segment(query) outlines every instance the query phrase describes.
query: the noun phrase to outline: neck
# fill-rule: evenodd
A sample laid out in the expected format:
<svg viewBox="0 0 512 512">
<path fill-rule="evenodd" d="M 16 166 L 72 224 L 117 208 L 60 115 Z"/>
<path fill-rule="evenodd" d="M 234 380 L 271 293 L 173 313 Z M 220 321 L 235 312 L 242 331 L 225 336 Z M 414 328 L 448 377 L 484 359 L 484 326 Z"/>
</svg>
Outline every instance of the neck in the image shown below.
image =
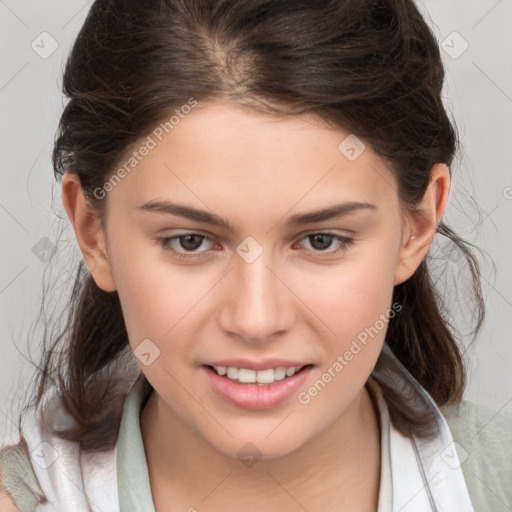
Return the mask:
<svg viewBox="0 0 512 512">
<path fill-rule="evenodd" d="M 194 510 L 193 505 L 202 506 L 201 510 L 223 510 L 239 510 L 241 504 L 246 512 L 259 511 L 263 502 L 267 511 L 290 509 L 292 499 L 307 510 L 329 510 L 373 511 L 377 509 L 380 477 L 380 435 L 379 420 L 375 404 L 367 389 L 363 388 L 347 409 L 328 428 L 295 451 L 280 458 L 259 460 L 254 466 L 247 467 L 238 460 L 221 453 L 182 420 L 153 391 L 141 414 L 141 428 L 155 508 L 164 510 L 181 505 L 184 510 Z"/>
</svg>

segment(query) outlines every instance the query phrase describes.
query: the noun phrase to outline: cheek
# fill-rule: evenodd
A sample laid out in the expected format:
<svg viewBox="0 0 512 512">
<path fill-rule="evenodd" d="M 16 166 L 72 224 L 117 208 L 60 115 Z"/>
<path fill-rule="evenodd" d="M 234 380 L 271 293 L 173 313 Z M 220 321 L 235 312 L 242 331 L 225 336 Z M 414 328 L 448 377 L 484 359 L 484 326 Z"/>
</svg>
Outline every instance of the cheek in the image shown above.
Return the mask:
<svg viewBox="0 0 512 512">
<path fill-rule="evenodd" d="M 172 339 L 174 349 L 179 350 L 179 340 L 194 339 L 194 329 L 212 315 L 204 310 L 212 307 L 211 301 L 219 275 L 214 270 L 199 266 L 176 265 L 159 246 L 143 239 L 136 241 L 130 232 L 123 232 L 122 228 L 114 231 L 111 239 L 113 271 L 132 348 L 148 337 L 163 349 Z M 375 324 L 379 316 L 389 310 L 393 288 L 395 258 L 392 250 L 381 242 L 361 249 L 354 254 L 349 254 L 337 264 L 322 266 L 299 265 L 288 271 L 282 270 L 284 281 L 292 284 L 294 292 L 307 307 L 304 311 L 303 324 L 309 320 L 316 323 L 314 330 L 320 337 L 329 353 L 342 353 L 358 335 Z M 299 302 L 295 307 L 302 308 Z"/>
<path fill-rule="evenodd" d="M 329 328 L 317 341 L 323 345 L 324 356 L 316 374 L 316 379 L 298 393 L 297 400 L 302 410 L 307 411 L 308 415 L 321 418 L 326 425 L 333 421 L 351 402 L 360 391 L 369 377 L 381 351 L 389 321 L 401 308 L 395 309 L 392 303 L 393 283 L 392 258 L 387 261 L 377 257 L 373 267 L 368 266 L 368 261 L 355 265 L 349 265 L 332 276 L 309 287 L 308 304 L 313 311 L 318 311 L 321 323 Z"/>
<path fill-rule="evenodd" d="M 122 273 L 121 277 L 123 284 L 119 290 L 119 294 L 130 340 L 135 343 L 140 339 L 148 337 L 163 345 L 178 332 L 183 333 L 192 318 L 197 316 L 201 310 L 199 302 L 209 287 L 193 277 L 190 273 L 185 275 L 178 272 L 172 272 L 164 267 L 154 264 L 141 274 L 135 266 L 127 267 Z"/>
<path fill-rule="evenodd" d="M 131 346 L 135 348 L 142 340 L 149 338 L 162 348 L 175 332 L 180 331 L 187 325 L 188 318 L 200 311 L 200 299 L 211 286 L 210 281 L 204 274 L 192 272 L 192 267 L 178 268 L 165 258 L 164 251 L 148 242 L 134 243 L 129 238 L 118 236 L 116 240 L 112 240 L 112 270 L 120 300 Z"/>
<path fill-rule="evenodd" d="M 305 302 L 327 328 L 329 339 L 336 339 L 340 348 L 365 329 L 373 325 L 390 308 L 394 285 L 394 278 L 395 258 L 393 254 L 375 250 L 363 254 L 363 250 L 356 256 L 347 258 L 338 266 L 327 267 L 311 276 L 304 272 L 300 278 L 296 276 L 296 283 L 302 282 L 300 295 Z"/>
<path fill-rule="evenodd" d="M 314 280 L 307 278 L 302 289 L 303 296 L 307 297 L 306 304 L 318 315 L 317 332 L 321 329 L 322 335 L 317 338 L 317 342 L 322 344 L 324 354 L 315 380 L 310 387 L 301 390 L 297 400 L 311 414 L 326 415 L 324 421 L 328 422 L 334 419 L 351 401 L 363 386 L 370 374 L 381 351 L 387 329 L 389 319 L 396 315 L 392 303 L 394 272 L 396 257 L 392 250 L 374 247 L 359 251 L 357 256 L 346 258 L 342 265 L 323 270 L 323 275 L 316 275 Z"/>
</svg>

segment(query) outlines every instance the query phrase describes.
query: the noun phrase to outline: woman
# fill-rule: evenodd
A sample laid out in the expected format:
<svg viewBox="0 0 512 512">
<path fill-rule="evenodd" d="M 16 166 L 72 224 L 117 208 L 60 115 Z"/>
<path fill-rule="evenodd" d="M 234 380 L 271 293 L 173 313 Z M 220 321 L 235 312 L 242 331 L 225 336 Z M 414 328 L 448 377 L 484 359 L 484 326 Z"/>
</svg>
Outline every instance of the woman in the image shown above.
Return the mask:
<svg viewBox="0 0 512 512">
<path fill-rule="evenodd" d="M 457 137 L 440 99 L 445 74 L 435 39 L 413 2 L 170 1 L 137 3 L 96 0 L 68 58 L 63 90 L 70 99 L 62 116 L 54 153 L 55 174 L 62 179 L 62 198 L 86 264 L 79 265 L 66 328 L 45 353 L 34 403 L 20 419 L 20 444 L 3 448 L 0 471 L 5 503 L 20 510 L 156 510 L 340 510 L 367 511 L 494 510 L 498 503 L 511 507 L 510 418 L 461 400 L 466 377 L 460 349 L 442 313 L 442 302 L 430 278 L 427 258 L 435 233 L 449 238 L 467 256 L 479 310 L 476 332 L 483 320 L 478 265 L 468 245 L 441 221 L 449 193 Z"/>
</svg>

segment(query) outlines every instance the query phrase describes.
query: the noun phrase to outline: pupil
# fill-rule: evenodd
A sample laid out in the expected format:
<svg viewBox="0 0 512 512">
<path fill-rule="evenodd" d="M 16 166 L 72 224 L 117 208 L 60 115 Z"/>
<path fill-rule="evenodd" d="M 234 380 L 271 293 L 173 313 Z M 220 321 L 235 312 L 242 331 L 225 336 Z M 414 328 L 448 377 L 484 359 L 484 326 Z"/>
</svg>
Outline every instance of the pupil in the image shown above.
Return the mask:
<svg viewBox="0 0 512 512">
<path fill-rule="evenodd" d="M 330 239 L 332 239 L 332 235 L 320 234 L 316 234 L 312 236 L 315 242 L 319 240 L 327 238 L 329 241 L 330 242 Z M 322 245 L 322 243 L 319 244 L 323 246 L 321 247 L 317 247 L 315 248 L 322 249 L 327 249 L 330 244 L 330 243 L 325 243 L 325 241 Z"/>
<path fill-rule="evenodd" d="M 196 243 L 195 245 L 192 241 L 191 243 L 192 247 L 186 245 L 190 242 L 191 238 L 192 240 L 195 238 L 201 238 L 197 236 L 199 235 L 185 235 L 181 237 L 182 239 L 182 247 L 186 249 L 196 249 L 198 245 L 196 241 Z M 201 240 L 199 240 L 199 245 L 201 242 Z M 183 243 L 183 240 L 185 240 L 185 243 Z"/>
</svg>

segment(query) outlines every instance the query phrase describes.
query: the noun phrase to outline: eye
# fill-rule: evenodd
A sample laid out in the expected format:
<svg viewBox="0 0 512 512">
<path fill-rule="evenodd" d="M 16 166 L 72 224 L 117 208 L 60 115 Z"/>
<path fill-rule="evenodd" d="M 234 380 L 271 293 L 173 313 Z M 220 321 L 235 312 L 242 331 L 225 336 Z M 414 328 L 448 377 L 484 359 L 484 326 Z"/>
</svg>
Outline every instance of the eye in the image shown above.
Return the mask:
<svg viewBox="0 0 512 512">
<path fill-rule="evenodd" d="M 204 240 L 209 239 L 205 235 L 201 235 L 197 233 L 186 233 L 184 234 L 176 235 L 172 237 L 157 238 L 157 241 L 164 249 L 181 258 L 194 258 L 200 256 L 201 253 L 206 251 L 201 251 L 197 252 L 196 250 L 200 247 Z M 176 242 L 181 246 L 181 250 L 172 247 L 172 242 Z"/>
<path fill-rule="evenodd" d="M 201 246 L 205 240 L 209 240 L 207 236 L 192 232 L 190 233 L 185 233 L 171 237 L 157 238 L 156 240 L 165 250 L 178 257 L 186 259 L 201 257 L 201 254 L 207 252 L 207 250 L 201 251 L 197 251 Z M 329 256 L 340 253 L 345 252 L 353 242 L 353 239 L 340 235 L 327 232 L 310 233 L 300 241 L 311 240 L 312 251 L 319 254 Z M 338 248 L 333 250 L 325 250 L 332 246 L 333 241 L 338 241 Z"/>
<path fill-rule="evenodd" d="M 309 234 L 301 240 L 308 240 L 313 248 L 313 251 L 322 254 L 331 255 L 343 252 L 345 252 L 353 242 L 353 239 L 351 238 L 336 234 L 327 232 L 320 232 Z M 333 240 L 338 242 L 338 248 L 330 251 L 326 251 L 332 244 Z"/>
</svg>

